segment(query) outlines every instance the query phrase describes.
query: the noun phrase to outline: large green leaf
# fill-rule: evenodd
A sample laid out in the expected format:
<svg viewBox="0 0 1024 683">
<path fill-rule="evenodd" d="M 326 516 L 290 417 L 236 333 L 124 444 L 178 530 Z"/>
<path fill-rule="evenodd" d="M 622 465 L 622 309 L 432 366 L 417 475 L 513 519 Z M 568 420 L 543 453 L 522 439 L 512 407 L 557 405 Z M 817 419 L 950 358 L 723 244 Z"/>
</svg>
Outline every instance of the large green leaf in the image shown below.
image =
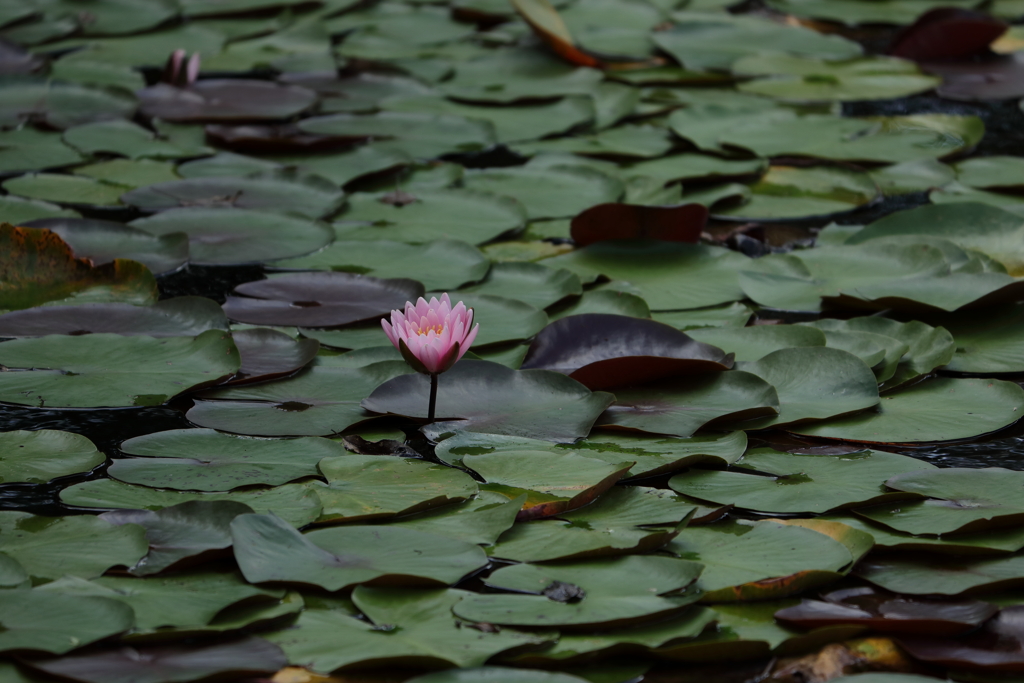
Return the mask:
<svg viewBox="0 0 1024 683">
<path fill-rule="evenodd" d="M 345 454 L 344 446 L 334 441 L 313 437 L 283 440 L 259 439 L 228 435 L 209 429 L 183 429 L 159 432 L 127 440 L 121 444 L 120 450 L 129 455 L 147 457 L 116 459 L 108 469 L 109 476 L 123 482 L 161 488 L 201 491 L 228 491 L 242 486 L 283 484 L 293 480 L 318 474 L 317 464 L 321 459 Z"/>
<path fill-rule="evenodd" d="M 15 511 L 2 511 L 0 515 L 0 535 L 3 539 L 4 553 L 16 560 L 36 583 L 42 583 L 68 575 L 89 579 L 99 576 L 111 567 L 119 565 L 132 566 L 146 554 L 148 547 L 143 528 L 136 525 L 114 526 L 107 522 L 92 516 L 43 517 Z"/>
<path fill-rule="evenodd" d="M 324 506 L 319 522 L 346 522 L 372 520 L 392 517 L 398 514 L 409 514 L 467 499 L 477 493 L 477 484 L 469 475 L 459 470 L 415 459 L 362 455 L 343 455 L 323 459 L 318 467 L 328 481 L 328 486 L 315 488 Z"/>
<path fill-rule="evenodd" d="M 404 362 L 385 361 L 358 368 L 328 367 L 312 367 L 293 377 L 266 384 L 207 391 L 188 413 L 189 420 L 199 425 L 225 431 L 258 436 L 323 436 L 335 434 L 371 416 L 359 405 L 377 387 L 386 381 L 412 371 Z"/>
<path fill-rule="evenodd" d="M 96 479 L 71 486 L 60 491 L 60 500 L 69 505 L 86 508 L 145 510 L 157 511 L 191 501 L 230 501 L 245 504 L 258 513 L 274 513 L 295 527 L 305 526 L 320 516 L 321 504 L 313 488 L 300 484 L 290 484 L 269 488 L 259 488 L 227 493 L 207 493 L 159 489 L 122 483 L 111 479 Z"/>
<path fill-rule="evenodd" d="M 662 242 L 651 240 L 611 240 L 596 243 L 565 255 L 544 260 L 549 267 L 562 267 L 574 272 L 587 284 L 602 275 L 612 279 L 629 282 L 654 311 L 699 308 L 738 300 L 744 297 L 737 280 L 737 272 L 746 268 L 750 260 L 734 251 L 701 245 Z"/>
<path fill-rule="evenodd" d="M 819 423 L 791 427 L 790 431 L 824 438 L 873 443 L 924 442 L 966 439 L 997 430 L 1016 422 L 1024 409 L 1024 390 L 1014 383 L 998 380 L 935 378 L 883 396 L 876 409 L 846 417 L 838 417 Z"/>
<path fill-rule="evenodd" d="M 117 119 L 83 124 L 66 130 L 62 136 L 65 142 L 86 154 L 108 153 L 135 159 L 151 158 L 170 159 L 193 156 L 198 150 L 179 147 L 170 141 L 159 138 L 155 133 L 127 120 Z"/>
<path fill-rule="evenodd" d="M 599 426 L 612 426 L 658 434 L 689 437 L 701 427 L 721 418 L 733 422 L 777 415 L 780 408 L 779 397 L 774 387 L 756 375 L 740 371 L 727 371 L 665 381 L 659 383 L 616 391 L 615 402 L 597 421 Z"/>
<path fill-rule="evenodd" d="M 543 309 L 570 296 L 582 294 L 582 287 L 578 277 L 573 273 L 564 269 L 553 269 L 541 264 L 515 262 L 511 263 L 495 263 L 481 283 L 462 288 L 462 291 L 521 300 L 539 309 Z"/>
<path fill-rule="evenodd" d="M 349 665 L 410 664 L 418 666 L 425 662 L 459 666 L 478 666 L 499 652 L 524 645 L 535 645 L 551 640 L 546 634 L 528 634 L 507 629 L 486 631 L 471 628 L 452 616 L 451 607 L 463 597 L 472 594 L 462 590 L 450 589 L 396 589 L 368 588 L 360 586 L 353 593 L 353 598 L 372 621 L 359 620 L 338 610 L 308 609 L 302 613 L 294 627 L 269 634 L 268 639 L 280 645 L 292 662 L 301 662 L 315 671 L 326 673 Z"/>
<path fill-rule="evenodd" d="M 880 191 L 868 173 L 840 167 L 824 167 L 802 168 L 783 166 L 773 166 L 757 181 L 751 185 L 749 198 L 740 206 L 733 208 L 715 209 L 715 214 L 734 220 L 779 220 L 826 216 L 849 211 L 868 205 L 879 197 Z"/>
<path fill-rule="evenodd" d="M 415 585 L 453 584 L 467 574 L 484 566 L 487 558 L 478 546 L 454 539 L 399 527 L 377 526 L 345 526 L 323 529 L 301 534 L 281 519 L 271 514 L 238 516 L 231 524 L 235 557 L 246 579 L 253 583 L 286 581 L 317 585 L 331 591 L 385 577 Z"/>
<path fill-rule="evenodd" d="M 558 373 L 541 370 L 516 371 L 495 363 L 465 360 L 439 376 L 436 415 L 440 418 L 457 418 L 434 422 L 426 428 L 428 434 L 436 435 L 456 429 L 531 437 L 560 442 L 569 442 L 586 435 L 600 414 L 614 399 L 606 392 L 591 392 L 578 382 Z M 420 418 L 426 417 L 430 386 L 429 377 L 409 374 L 390 380 L 377 388 L 361 405 L 368 410 Z"/>
<path fill-rule="evenodd" d="M 120 185 L 84 176 L 50 173 L 34 173 L 24 175 L 5 181 L 2 186 L 8 193 L 28 198 L 63 204 L 93 206 L 109 208 L 123 206 L 119 197 L 130 188 Z"/>
<path fill-rule="evenodd" d="M 1014 588 L 1024 584 L 1024 556 L 1012 556 L 1005 558 L 974 560 L 966 561 L 954 559 L 942 563 L 931 558 L 924 562 L 900 558 L 878 558 L 862 564 L 855 570 L 857 576 L 885 589 L 900 593 L 913 594 L 958 595 L 970 590 L 992 590 L 996 588 Z"/>
<path fill-rule="evenodd" d="M 719 347 L 728 352 L 734 353 L 737 361 L 742 362 L 756 361 L 777 350 L 801 347 L 824 347 L 826 343 L 825 335 L 813 328 L 795 325 L 757 325 L 748 327 L 706 327 L 686 331 L 689 336 L 699 341 Z"/>
<path fill-rule="evenodd" d="M 717 525 L 687 528 L 666 548 L 683 558 L 700 562 L 706 566 L 698 585 L 704 592 L 703 601 L 718 602 L 785 597 L 838 579 L 839 571 L 849 566 L 854 559 L 848 549 L 838 542 L 819 532 L 769 521 L 751 522 L 731 521 Z M 779 552 L 784 546 L 787 552 Z"/>
<path fill-rule="evenodd" d="M 412 243 L 423 243 L 438 240 L 459 240 L 474 244 L 487 242 L 503 234 L 518 231 L 525 225 L 527 214 L 519 202 L 510 197 L 465 190 L 429 190 L 417 192 L 413 203 L 400 206 L 384 203 L 382 195 L 360 193 L 350 197 L 348 207 L 335 225 L 335 231 L 339 240 L 390 240 Z"/>
<path fill-rule="evenodd" d="M 128 630 L 132 627 L 134 620 L 133 610 L 121 602 L 107 598 L 70 596 L 36 589 L 31 590 L 5 591 L 0 602 L 0 622 L 5 627 L 0 634 L 0 650 L 38 650 L 55 654 L 62 654 L 71 650 Z"/>
<path fill-rule="evenodd" d="M 31 118 L 40 118 L 51 126 L 61 129 L 91 121 L 115 118 L 130 118 L 136 109 L 136 100 L 122 90 L 111 88 L 97 88 L 71 83 L 29 80 L 9 79 L 0 88 L 0 123 L 6 128 L 15 127 Z"/>
<path fill-rule="evenodd" d="M 0 432 L 0 483 L 8 484 L 18 482 L 41 484 L 57 477 L 88 471 L 106 461 L 106 456 L 98 451 L 93 443 L 84 436 L 64 431 L 42 429 L 37 431 L 14 431 Z"/>
<path fill-rule="evenodd" d="M 1015 373 L 1024 370 L 1024 309 L 1018 304 L 976 313 L 960 314 L 943 321 L 955 340 L 955 353 L 946 368 L 953 371 L 975 373 Z"/>
<path fill-rule="evenodd" d="M 908 496 L 887 491 L 885 481 L 894 475 L 933 467 L 924 462 L 905 456 L 879 451 L 864 451 L 839 455 L 790 454 L 769 449 L 756 449 L 749 452 L 735 466 L 744 470 L 751 470 L 754 474 L 733 470 L 728 471 L 694 470 L 673 477 L 669 483 L 673 489 L 688 496 L 724 505 L 770 513 L 821 513 L 837 508 L 860 504 L 881 503 L 891 499 L 905 500 Z"/>
<path fill-rule="evenodd" d="M 490 146 L 494 140 L 494 129 L 489 123 L 453 115 L 439 115 L 428 112 L 382 112 L 372 115 L 336 114 L 306 119 L 299 123 L 299 128 L 305 132 L 321 134 L 381 138 L 393 138 L 387 142 L 377 142 L 378 148 L 393 149 L 417 158 L 432 158 L 448 153 L 478 151 Z"/>
<path fill-rule="evenodd" d="M 0 132 L 0 172 L 6 173 L 32 171 L 69 166 L 84 161 L 83 156 L 62 141 L 61 136 L 57 133 L 39 131 L 31 127 L 23 127 L 13 130 Z M 5 216 L 5 220 L 14 221 L 14 218 Z"/>
<path fill-rule="evenodd" d="M 484 169 L 467 173 L 463 181 L 466 187 L 473 190 L 511 195 L 523 204 L 530 219 L 551 218 L 569 218 L 592 206 L 619 200 L 625 190 L 621 181 L 593 169 L 580 166 L 556 166 L 545 168 L 535 168 L 527 166 L 498 169 Z"/>
<path fill-rule="evenodd" d="M 512 526 L 526 499 L 525 495 L 514 498 L 510 500 L 501 494 L 481 490 L 473 499 L 458 504 L 434 508 L 417 514 L 409 515 L 387 522 L 393 526 L 399 526 L 453 538 L 480 545 L 493 545 L 501 534 Z"/>
<path fill-rule="evenodd" d="M 0 399 L 12 403 L 51 407 L 117 407 L 158 405 L 193 387 L 215 383 L 233 374 L 239 368 L 240 358 L 229 334 L 219 330 L 210 330 L 195 337 L 128 337 L 112 334 L 93 334 L 82 336 L 51 335 L 35 339 L 24 339 L 5 342 L 2 348 L 5 366 L 26 370 L 0 374 Z"/>
<path fill-rule="evenodd" d="M 456 616 L 469 620 L 516 626 L 544 627 L 557 626 L 619 627 L 667 616 L 694 602 L 700 593 L 693 590 L 684 591 L 701 573 L 703 564 L 659 556 L 631 556 L 620 558 L 547 566 L 520 564 L 498 569 L 485 579 L 488 586 L 513 591 L 517 594 L 468 594 L 452 608 Z M 583 590 L 584 594 L 564 602 L 549 598 L 543 592 L 553 585 L 568 584 Z"/>
</svg>

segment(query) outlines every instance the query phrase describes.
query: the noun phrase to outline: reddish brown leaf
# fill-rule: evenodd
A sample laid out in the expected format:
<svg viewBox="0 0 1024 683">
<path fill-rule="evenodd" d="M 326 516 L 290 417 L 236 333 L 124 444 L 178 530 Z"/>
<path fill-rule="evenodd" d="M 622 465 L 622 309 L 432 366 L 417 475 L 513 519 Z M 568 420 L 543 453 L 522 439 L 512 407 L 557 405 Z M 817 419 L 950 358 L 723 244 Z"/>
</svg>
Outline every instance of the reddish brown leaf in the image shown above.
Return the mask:
<svg viewBox="0 0 1024 683">
<path fill-rule="evenodd" d="M 670 207 L 634 205 L 619 203 L 605 203 L 588 208 L 571 220 L 571 235 L 577 246 L 582 247 L 600 241 L 616 239 L 646 238 L 677 242 L 698 243 L 708 219 L 708 210 L 705 205 L 694 203 Z"/>
<path fill-rule="evenodd" d="M 898 642 L 915 659 L 947 667 L 995 672 L 1024 673 L 1024 606 L 1018 605 L 1005 608 L 979 631 L 958 639 L 941 639 L 918 637 L 901 637 Z"/>
<path fill-rule="evenodd" d="M 895 38 L 887 54 L 917 61 L 962 59 L 985 52 L 990 44 L 1008 29 L 1007 24 L 985 13 L 955 8 L 936 8 L 922 15 L 911 25 L 903 29 Z"/>
</svg>

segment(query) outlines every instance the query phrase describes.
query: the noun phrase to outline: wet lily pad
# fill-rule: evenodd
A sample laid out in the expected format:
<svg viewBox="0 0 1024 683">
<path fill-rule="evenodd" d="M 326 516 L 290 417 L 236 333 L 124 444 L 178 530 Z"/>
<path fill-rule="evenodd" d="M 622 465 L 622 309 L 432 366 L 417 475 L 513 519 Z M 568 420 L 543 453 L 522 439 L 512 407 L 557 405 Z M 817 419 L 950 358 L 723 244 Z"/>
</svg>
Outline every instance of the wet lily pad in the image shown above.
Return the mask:
<svg viewBox="0 0 1024 683">
<path fill-rule="evenodd" d="M 582 287 L 578 277 L 566 269 L 553 269 L 541 264 L 518 262 L 493 264 L 486 277 L 479 283 L 462 288 L 458 294 L 468 292 L 483 295 L 500 296 L 523 301 L 539 309 L 544 309 L 568 297 L 582 294 Z"/>
<path fill-rule="evenodd" d="M 862 563 L 854 570 L 857 576 L 873 584 L 890 591 L 914 595 L 959 595 L 969 591 L 979 591 L 1016 587 L 1024 583 L 1024 563 L 1019 555 L 1005 558 L 963 561 L 955 558 L 941 562 L 931 558 L 926 562 L 900 558 L 879 558 Z"/>
<path fill-rule="evenodd" d="M 442 418 L 458 418 L 435 422 L 427 427 L 428 433 L 439 434 L 454 429 L 523 436 L 559 442 L 569 442 L 587 434 L 599 415 L 614 398 L 605 392 L 591 392 L 581 384 L 560 374 L 541 370 L 514 371 L 496 363 L 464 360 L 439 377 L 436 415 Z M 430 379 L 418 374 L 398 377 L 381 385 L 362 402 L 363 407 L 372 412 L 397 414 L 420 418 L 426 417 Z"/>
<path fill-rule="evenodd" d="M 32 650 L 61 654 L 76 648 L 128 630 L 135 620 L 132 609 L 119 601 L 98 597 L 67 596 L 38 590 L 5 591 L 3 603 L 0 607 L 0 618 L 6 626 L 0 637 L 0 650 Z"/>
<path fill-rule="evenodd" d="M 457 240 L 437 240 L 420 245 L 412 245 L 389 240 L 371 241 L 336 241 L 318 252 L 302 257 L 278 261 L 273 264 L 275 268 L 302 270 L 328 270 L 358 273 L 381 278 L 407 278 L 420 281 L 428 291 L 454 289 L 469 282 L 480 280 L 487 274 L 490 264 L 477 248 Z"/>
<path fill-rule="evenodd" d="M 689 437 L 700 428 L 715 420 L 734 422 L 776 415 L 779 410 L 779 397 L 772 385 L 755 375 L 739 371 L 729 371 L 673 380 L 617 391 L 615 403 L 596 421 L 599 426 L 610 426 L 659 434 Z"/>
<path fill-rule="evenodd" d="M 985 311 L 984 315 L 974 314 L 960 315 L 945 322 L 955 341 L 955 353 L 946 368 L 953 371 L 975 373 L 1016 373 L 1024 369 L 1024 350 L 1021 346 L 1022 312 L 1021 306 L 1013 305 Z"/>
<path fill-rule="evenodd" d="M 0 432 L 0 482 L 5 484 L 17 482 L 41 484 L 57 477 L 88 471 L 105 461 L 107 457 L 98 451 L 93 443 L 84 436 L 62 431 L 44 429 L 36 431 L 12 431 Z"/>
<path fill-rule="evenodd" d="M 201 297 L 178 297 L 157 302 L 151 306 L 134 306 L 130 304 L 106 303 L 83 304 L 72 306 L 49 306 L 24 309 L 0 315 L 0 336 L 14 338 L 53 335 L 77 335 L 95 333 L 111 333 L 128 336 L 166 337 L 171 336 L 194 336 L 212 329 L 227 330 L 228 322 L 220 307 L 214 301 Z"/>
<path fill-rule="evenodd" d="M 146 115 L 173 122 L 197 122 L 252 121 L 285 119 L 306 110 L 316 102 L 316 93 L 305 88 L 251 79 L 209 79 L 198 81 L 183 89 L 162 83 L 136 91 L 140 109 Z"/>
<path fill-rule="evenodd" d="M 317 530 L 301 534 L 275 515 L 241 515 L 231 523 L 235 558 L 247 580 L 254 583 L 287 581 L 317 585 L 329 590 L 336 590 L 382 577 L 403 578 L 405 584 L 420 585 L 454 584 L 466 574 L 486 565 L 486 558 L 480 547 L 457 540 L 402 528 L 383 526 L 344 526 Z"/>
<path fill-rule="evenodd" d="M 823 512 L 856 504 L 880 503 L 890 499 L 906 499 L 904 495 L 891 493 L 884 486 L 886 480 L 897 474 L 932 468 L 928 464 L 905 456 L 878 451 L 863 451 L 841 455 L 790 454 L 767 449 L 756 449 L 749 452 L 735 466 L 744 470 L 752 470 L 755 474 L 733 471 L 692 470 L 674 477 L 669 482 L 673 489 L 688 496 L 721 504 L 733 504 L 741 508 L 772 513 Z"/>
<path fill-rule="evenodd" d="M 998 380 L 937 378 L 882 396 L 877 409 L 846 417 L 841 417 L 814 424 L 790 427 L 790 431 L 819 437 L 871 443 L 925 442 L 964 439 L 995 431 L 1016 422 L 1024 409 L 1024 390 L 1015 384 Z"/>
<path fill-rule="evenodd" d="M 190 388 L 215 383 L 237 371 L 240 361 L 230 336 L 221 330 L 210 330 L 195 337 L 128 337 L 111 334 L 93 334 L 82 336 L 51 335 L 35 339 L 24 339 L 5 342 L 3 348 L 4 362 L 8 367 L 25 369 L 20 372 L 3 373 L 0 377 L 0 400 L 12 403 L 51 407 L 120 407 L 161 404 Z"/>
<path fill-rule="evenodd" d="M 340 272 L 314 272 L 276 275 L 268 279 L 245 283 L 235 288 L 233 297 L 229 295 L 224 305 L 225 314 L 234 321 L 262 325 L 297 325 L 315 327 L 339 326 L 371 319 L 378 319 L 396 309 L 404 309 L 405 302 L 414 301 L 424 293 L 421 283 L 408 279 L 384 279 Z"/>
<path fill-rule="evenodd" d="M 716 216 L 736 220 L 775 220 L 827 216 L 853 210 L 867 205 L 879 198 L 880 192 L 869 174 L 840 167 L 797 168 L 782 166 L 773 166 L 755 183 L 751 186 L 749 200 L 739 207 L 715 211 Z"/>
<path fill-rule="evenodd" d="M 510 499 L 500 494 L 487 491 L 479 491 L 473 498 L 462 503 L 435 508 L 389 521 L 390 525 L 404 527 L 449 537 L 480 545 L 492 546 L 501 534 L 512 526 L 526 499 L 526 494 Z"/>
<path fill-rule="evenodd" d="M 265 381 L 294 373 L 311 363 L 316 358 L 319 348 L 319 342 L 311 339 L 295 339 L 289 335 L 275 330 L 263 328 L 234 331 L 232 335 L 241 357 L 241 365 L 238 376 L 231 380 L 231 384 Z"/>
<path fill-rule="evenodd" d="M 107 470 L 111 477 L 123 482 L 161 488 L 200 491 L 228 491 L 240 487 L 260 484 L 275 485 L 318 474 L 317 463 L 323 458 L 341 455 L 345 452 L 341 444 L 330 440 L 310 437 L 284 440 L 257 439 L 223 434 L 210 429 L 183 429 L 157 433 L 130 439 L 121 444 L 120 450 L 129 455 L 146 457 L 117 459 Z"/>
<path fill-rule="evenodd" d="M 172 233 L 186 233 L 189 238 L 191 262 L 199 264 L 228 265 L 268 261 L 299 256 L 316 250 L 328 244 L 334 238 L 328 226 L 301 218 L 241 209 L 191 208 L 169 209 L 153 216 L 132 221 L 131 226 L 155 236 L 163 236 Z"/>
<path fill-rule="evenodd" d="M 412 370 L 403 362 L 385 361 L 358 368 L 330 367 L 313 367 L 294 377 L 266 384 L 220 389 L 205 393 L 187 415 L 189 420 L 198 425 L 241 434 L 260 436 L 326 436 L 341 432 L 348 427 L 372 416 L 358 404 L 384 382 Z"/>
</svg>

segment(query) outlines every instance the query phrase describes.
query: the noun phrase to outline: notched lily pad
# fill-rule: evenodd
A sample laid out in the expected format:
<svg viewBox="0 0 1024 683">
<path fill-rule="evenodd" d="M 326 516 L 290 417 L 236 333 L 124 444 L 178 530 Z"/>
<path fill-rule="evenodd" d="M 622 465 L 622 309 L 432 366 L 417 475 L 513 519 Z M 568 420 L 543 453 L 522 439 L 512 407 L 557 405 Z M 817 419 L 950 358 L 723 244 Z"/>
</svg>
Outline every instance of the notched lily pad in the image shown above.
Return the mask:
<svg viewBox="0 0 1024 683">
<path fill-rule="evenodd" d="M 316 93 L 300 86 L 284 85 L 268 81 L 245 79 L 205 79 L 181 88 L 162 83 L 136 91 L 141 111 L 148 116 L 174 122 L 220 122 L 255 121 L 285 119 L 304 111 L 317 101 Z"/>
</svg>

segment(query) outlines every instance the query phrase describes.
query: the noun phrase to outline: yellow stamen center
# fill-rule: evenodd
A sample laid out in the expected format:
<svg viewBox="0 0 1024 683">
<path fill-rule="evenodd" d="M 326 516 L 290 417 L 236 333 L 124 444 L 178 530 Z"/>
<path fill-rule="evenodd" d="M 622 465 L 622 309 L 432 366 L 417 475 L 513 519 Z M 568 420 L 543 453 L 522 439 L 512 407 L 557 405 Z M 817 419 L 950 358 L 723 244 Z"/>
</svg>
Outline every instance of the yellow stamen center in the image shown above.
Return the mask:
<svg viewBox="0 0 1024 683">
<path fill-rule="evenodd" d="M 419 335 L 425 335 L 432 331 L 439 335 L 441 334 L 444 328 L 443 324 L 437 324 L 435 325 L 421 328 L 417 331 Z"/>
</svg>

